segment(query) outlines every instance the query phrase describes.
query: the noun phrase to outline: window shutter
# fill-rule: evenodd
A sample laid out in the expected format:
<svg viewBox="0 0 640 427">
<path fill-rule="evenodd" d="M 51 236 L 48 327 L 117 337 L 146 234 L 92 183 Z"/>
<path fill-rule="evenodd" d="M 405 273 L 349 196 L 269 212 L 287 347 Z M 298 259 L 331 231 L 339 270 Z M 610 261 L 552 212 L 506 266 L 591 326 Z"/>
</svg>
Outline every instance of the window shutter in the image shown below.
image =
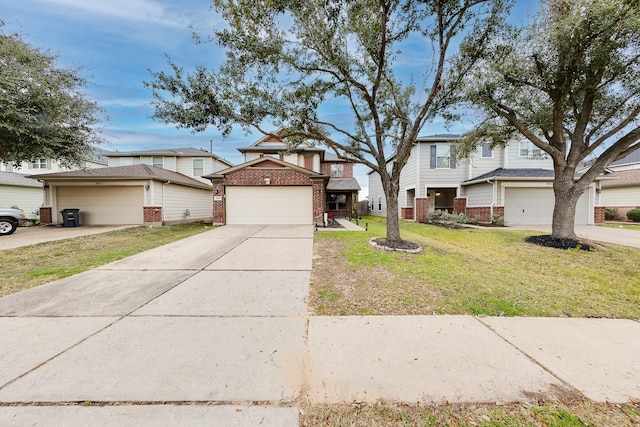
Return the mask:
<svg viewBox="0 0 640 427">
<path fill-rule="evenodd" d="M 456 167 L 456 163 L 455 154 L 456 154 L 454 145 L 451 145 L 450 148 L 450 167 L 451 169 L 455 169 Z"/>
<path fill-rule="evenodd" d="M 436 168 L 436 164 L 437 158 L 436 159 L 437 153 L 437 149 L 436 145 L 431 145 L 430 148 L 430 167 L 431 169 L 435 169 Z"/>
</svg>

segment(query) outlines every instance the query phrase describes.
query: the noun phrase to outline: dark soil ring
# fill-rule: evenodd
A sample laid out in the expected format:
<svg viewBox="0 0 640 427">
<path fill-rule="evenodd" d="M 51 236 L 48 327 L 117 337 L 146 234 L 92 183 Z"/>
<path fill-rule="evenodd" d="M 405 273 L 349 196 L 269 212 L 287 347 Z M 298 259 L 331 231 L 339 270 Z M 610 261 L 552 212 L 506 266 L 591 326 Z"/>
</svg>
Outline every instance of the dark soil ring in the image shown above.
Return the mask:
<svg viewBox="0 0 640 427">
<path fill-rule="evenodd" d="M 421 245 L 413 242 L 403 241 L 396 243 L 392 245 L 387 245 L 386 239 L 382 238 L 373 238 L 368 242 L 374 247 L 388 251 L 394 251 L 410 253 L 414 254 L 421 253 L 422 249 Z"/>
<path fill-rule="evenodd" d="M 529 243 L 535 244 L 540 246 L 553 248 L 564 249 L 573 249 L 578 248 L 582 250 L 589 251 L 593 249 L 590 245 L 573 239 L 567 238 L 560 238 L 554 237 L 550 235 L 542 235 L 538 236 L 531 236 L 526 238 L 525 241 Z"/>
</svg>

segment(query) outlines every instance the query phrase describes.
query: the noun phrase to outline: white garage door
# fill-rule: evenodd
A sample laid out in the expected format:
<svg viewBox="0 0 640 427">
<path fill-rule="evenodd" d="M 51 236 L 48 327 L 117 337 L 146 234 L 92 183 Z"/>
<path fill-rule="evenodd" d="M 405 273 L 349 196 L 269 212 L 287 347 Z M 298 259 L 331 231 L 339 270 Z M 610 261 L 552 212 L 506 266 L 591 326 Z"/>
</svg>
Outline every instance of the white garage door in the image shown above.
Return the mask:
<svg viewBox="0 0 640 427">
<path fill-rule="evenodd" d="M 549 188 L 531 188 L 511 187 L 505 189 L 505 223 L 508 225 L 549 225 L 552 223 L 554 204 L 554 198 L 553 189 Z M 576 209 L 576 225 L 585 225 L 589 223 L 589 199 L 588 190 L 579 198 Z"/>
<path fill-rule="evenodd" d="M 312 186 L 228 186 L 225 188 L 226 198 L 225 202 L 226 208 L 226 224 L 313 224 L 313 199 Z"/>
<path fill-rule="evenodd" d="M 143 224 L 144 220 L 143 211 L 143 186 L 129 187 L 96 187 L 57 187 L 57 211 L 68 208 L 75 208 L 80 209 L 80 225 L 116 225 Z"/>
</svg>

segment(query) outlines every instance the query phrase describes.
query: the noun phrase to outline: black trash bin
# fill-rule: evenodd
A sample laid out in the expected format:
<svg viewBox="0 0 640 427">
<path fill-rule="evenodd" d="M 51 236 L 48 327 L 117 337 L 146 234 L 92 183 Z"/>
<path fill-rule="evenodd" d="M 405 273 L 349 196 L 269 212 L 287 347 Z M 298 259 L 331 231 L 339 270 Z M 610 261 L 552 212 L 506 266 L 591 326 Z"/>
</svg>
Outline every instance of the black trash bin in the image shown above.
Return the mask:
<svg viewBox="0 0 640 427">
<path fill-rule="evenodd" d="M 63 209 L 60 213 L 62 214 L 63 224 L 64 227 L 76 227 L 80 225 L 79 216 L 79 209 Z"/>
</svg>

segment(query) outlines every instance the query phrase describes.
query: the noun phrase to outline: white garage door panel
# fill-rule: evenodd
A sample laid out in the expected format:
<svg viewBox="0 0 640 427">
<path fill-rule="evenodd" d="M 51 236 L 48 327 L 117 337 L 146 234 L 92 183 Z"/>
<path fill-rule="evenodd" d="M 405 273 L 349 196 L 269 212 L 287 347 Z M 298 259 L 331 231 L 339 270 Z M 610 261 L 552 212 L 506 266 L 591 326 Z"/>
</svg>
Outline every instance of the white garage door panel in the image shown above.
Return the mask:
<svg viewBox="0 0 640 427">
<path fill-rule="evenodd" d="M 80 209 L 80 219 L 81 225 L 117 225 L 140 224 L 144 223 L 143 210 L 143 187 L 57 187 L 57 211 L 68 208 L 75 208 Z"/>
<path fill-rule="evenodd" d="M 312 187 L 308 186 L 229 186 L 225 188 L 226 198 L 225 202 L 226 208 L 226 224 L 313 224 L 313 202 Z"/>
<path fill-rule="evenodd" d="M 552 223 L 554 204 L 554 194 L 551 188 L 510 187 L 505 189 L 505 223 L 509 225 L 549 225 Z M 577 202 L 575 225 L 585 225 L 589 223 L 589 199 L 588 192 L 585 192 Z"/>
</svg>

